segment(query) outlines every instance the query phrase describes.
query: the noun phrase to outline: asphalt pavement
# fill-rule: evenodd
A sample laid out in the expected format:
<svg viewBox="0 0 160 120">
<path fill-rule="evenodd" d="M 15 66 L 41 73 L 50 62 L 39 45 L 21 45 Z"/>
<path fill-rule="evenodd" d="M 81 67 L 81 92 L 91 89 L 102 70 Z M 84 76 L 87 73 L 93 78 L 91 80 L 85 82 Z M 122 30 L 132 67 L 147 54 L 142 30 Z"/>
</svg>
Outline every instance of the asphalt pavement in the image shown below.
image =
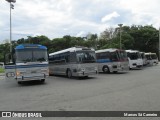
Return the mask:
<svg viewBox="0 0 160 120">
<path fill-rule="evenodd" d="M 146 67 L 141 70 L 131 70 L 125 73 L 107 74 L 101 73 L 96 76 L 83 79 L 79 79 L 75 78 L 69 79 L 65 77 L 61 76 L 50 76 L 46 81 L 44 85 L 38 82 L 27 82 L 19 86 L 15 80 L 9 81 L 4 80 L 4 76 L 0 76 L 0 110 L 3 111 L 160 111 L 160 93 L 159 95 L 160 88 L 160 65 L 156 65 L 158 66 Z M 61 119 L 84 119 L 89 120 L 94 119 L 92 118 L 58 118 Z M 117 118 L 93 118 L 95 119 L 99 120 L 106 119 L 117 119 Z M 123 120 L 131 120 L 136 118 L 118 118 Z M 153 118 L 147 118 L 148 119 L 153 119 Z M 145 118 L 140 118 L 145 120 Z M 154 119 L 158 119 L 159 118 L 154 118 Z"/>
</svg>

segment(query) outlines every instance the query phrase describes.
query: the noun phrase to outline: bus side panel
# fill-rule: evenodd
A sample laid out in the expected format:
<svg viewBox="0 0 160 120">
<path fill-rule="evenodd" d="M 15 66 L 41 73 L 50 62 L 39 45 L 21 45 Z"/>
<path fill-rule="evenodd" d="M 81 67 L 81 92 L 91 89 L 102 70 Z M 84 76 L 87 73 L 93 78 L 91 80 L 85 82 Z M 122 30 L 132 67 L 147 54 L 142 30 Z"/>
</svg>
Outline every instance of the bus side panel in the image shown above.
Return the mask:
<svg viewBox="0 0 160 120">
<path fill-rule="evenodd" d="M 80 64 L 78 65 L 78 69 L 82 69 L 80 70 L 82 71 L 77 72 L 77 76 L 81 77 L 86 76 L 94 75 L 98 74 L 98 64 L 96 63 L 83 63 L 85 64 Z M 84 70 L 83 72 L 82 70 L 83 68 Z"/>
<path fill-rule="evenodd" d="M 58 64 L 57 65 L 55 64 L 50 64 L 49 67 L 50 74 L 57 75 L 66 75 L 66 71 L 68 67 L 69 69 L 69 65 L 67 64 L 60 64 L 62 65 Z"/>
<path fill-rule="evenodd" d="M 16 76 L 15 69 L 15 65 L 5 65 L 5 80 L 14 80 Z"/>
</svg>

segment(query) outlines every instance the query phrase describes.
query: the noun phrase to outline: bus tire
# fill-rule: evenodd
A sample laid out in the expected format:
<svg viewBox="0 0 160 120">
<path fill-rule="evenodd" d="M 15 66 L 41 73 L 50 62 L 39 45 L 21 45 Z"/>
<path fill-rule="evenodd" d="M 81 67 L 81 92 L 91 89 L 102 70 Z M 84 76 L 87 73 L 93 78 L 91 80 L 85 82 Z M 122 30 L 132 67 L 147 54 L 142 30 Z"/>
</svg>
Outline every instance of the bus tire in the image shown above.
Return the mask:
<svg viewBox="0 0 160 120">
<path fill-rule="evenodd" d="M 118 73 L 118 71 L 113 71 L 113 73 Z"/>
<path fill-rule="evenodd" d="M 40 82 L 43 83 L 45 82 L 45 79 L 41 79 Z"/>
<path fill-rule="evenodd" d="M 70 78 L 72 77 L 72 73 L 70 69 L 68 69 L 67 72 L 67 77 Z"/>
<path fill-rule="evenodd" d="M 106 73 L 110 73 L 109 67 L 108 66 L 104 66 L 103 68 L 103 72 Z"/>
<path fill-rule="evenodd" d="M 17 82 L 18 84 L 22 84 L 22 82 L 20 81 Z"/>
</svg>

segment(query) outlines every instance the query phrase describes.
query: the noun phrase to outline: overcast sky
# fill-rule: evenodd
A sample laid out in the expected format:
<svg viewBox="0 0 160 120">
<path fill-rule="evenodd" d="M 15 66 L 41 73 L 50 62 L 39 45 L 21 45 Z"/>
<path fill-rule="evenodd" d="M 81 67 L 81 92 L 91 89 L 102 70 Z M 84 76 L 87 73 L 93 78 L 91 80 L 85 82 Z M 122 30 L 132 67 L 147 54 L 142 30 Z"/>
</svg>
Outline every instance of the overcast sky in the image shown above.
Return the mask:
<svg viewBox="0 0 160 120">
<path fill-rule="evenodd" d="M 29 36 L 46 35 L 51 39 L 59 37 L 63 37 L 64 35 L 79 36 L 84 36 L 88 33 L 96 33 L 98 34 L 105 30 L 105 28 L 110 27 L 117 27 L 117 24 L 121 23 L 129 26 L 133 24 L 138 25 L 152 25 L 158 29 L 160 25 L 160 0 L 16 0 L 16 3 L 14 3 L 14 8 L 12 11 L 12 23 L 13 39 L 16 40 L 23 37 Z M 4 0 L 0 0 L 0 40 L 9 39 L 9 14 L 10 16 L 9 7 L 9 3 Z"/>
</svg>

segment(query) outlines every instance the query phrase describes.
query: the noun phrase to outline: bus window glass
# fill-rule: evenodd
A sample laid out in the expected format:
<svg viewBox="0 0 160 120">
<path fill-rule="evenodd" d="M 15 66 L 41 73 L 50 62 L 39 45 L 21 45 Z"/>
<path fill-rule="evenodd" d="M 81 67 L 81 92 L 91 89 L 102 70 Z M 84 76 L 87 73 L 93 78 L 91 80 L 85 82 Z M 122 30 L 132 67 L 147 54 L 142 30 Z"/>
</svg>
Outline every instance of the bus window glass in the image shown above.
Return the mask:
<svg viewBox="0 0 160 120">
<path fill-rule="evenodd" d="M 16 62 L 34 62 L 38 61 L 42 62 L 43 61 L 47 61 L 47 59 L 48 59 L 46 50 L 17 50 L 16 55 Z"/>
<path fill-rule="evenodd" d="M 76 56 L 75 52 L 71 52 L 70 55 L 70 62 L 76 62 Z"/>
<path fill-rule="evenodd" d="M 95 53 L 90 51 L 77 51 L 77 58 L 78 62 L 83 63 L 91 63 L 96 61 Z"/>
<path fill-rule="evenodd" d="M 118 61 L 118 59 L 119 61 L 118 56 L 116 52 L 111 52 L 111 60 L 114 61 Z"/>
<path fill-rule="evenodd" d="M 123 60 L 126 59 L 127 59 L 127 53 L 124 51 L 120 51 L 120 55 Z"/>
<path fill-rule="evenodd" d="M 42 62 L 43 61 L 47 61 L 47 55 L 48 57 L 46 50 L 34 50 L 33 53 L 33 61 L 38 61 Z"/>
<path fill-rule="evenodd" d="M 32 52 L 27 50 L 17 50 L 16 55 L 16 60 L 17 64 L 19 62 L 31 62 L 32 60 Z"/>
<path fill-rule="evenodd" d="M 138 59 L 138 55 L 135 53 L 127 53 L 129 58 L 132 60 L 134 60 Z"/>
<path fill-rule="evenodd" d="M 152 54 L 151 57 L 153 59 L 157 59 L 157 56 L 154 54 Z"/>
</svg>

